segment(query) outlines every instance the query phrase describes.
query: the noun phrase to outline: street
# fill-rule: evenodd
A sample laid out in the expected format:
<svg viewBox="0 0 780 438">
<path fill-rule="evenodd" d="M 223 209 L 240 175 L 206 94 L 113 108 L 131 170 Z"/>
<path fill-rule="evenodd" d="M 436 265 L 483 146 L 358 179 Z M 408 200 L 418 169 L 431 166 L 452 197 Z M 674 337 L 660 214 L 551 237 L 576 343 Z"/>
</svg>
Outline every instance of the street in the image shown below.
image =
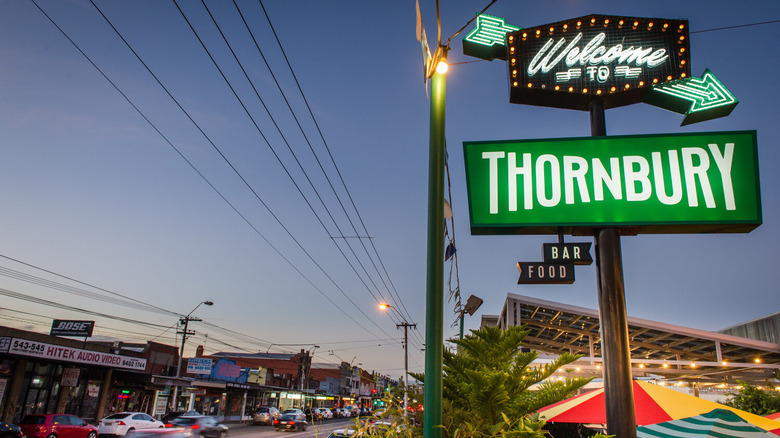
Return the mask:
<svg viewBox="0 0 780 438">
<path fill-rule="evenodd" d="M 271 426 L 255 426 L 251 424 L 228 424 L 229 428 L 228 437 L 265 438 L 285 438 L 289 436 L 294 436 L 297 438 L 326 438 L 333 430 L 342 429 L 354 423 L 354 419 L 346 418 L 344 419 L 329 420 L 325 422 L 318 422 L 310 423 L 306 431 L 301 432 L 281 431 L 277 431 Z"/>
</svg>

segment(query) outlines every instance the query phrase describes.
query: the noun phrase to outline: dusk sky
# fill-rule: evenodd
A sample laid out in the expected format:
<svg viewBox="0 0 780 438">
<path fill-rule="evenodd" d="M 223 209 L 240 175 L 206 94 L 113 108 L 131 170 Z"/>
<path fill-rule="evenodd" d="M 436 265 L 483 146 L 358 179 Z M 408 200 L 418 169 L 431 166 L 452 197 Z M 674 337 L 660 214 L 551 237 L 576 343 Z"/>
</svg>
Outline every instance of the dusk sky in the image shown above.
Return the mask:
<svg viewBox="0 0 780 438">
<path fill-rule="evenodd" d="M 197 308 L 186 355 L 202 344 L 207 351 L 314 351 L 314 362 L 349 362 L 396 377 L 403 375 L 402 333 L 395 325 L 405 320 L 418 325 L 410 334 L 410 371 L 423 371 L 424 358 L 429 109 L 420 45 L 415 38 L 415 2 L 399 1 L 235 0 L 257 43 L 256 47 L 233 1 L 176 0 L 94 0 L 22 0 L 0 0 L 0 206 L 0 324 L 47 333 L 53 319 L 96 320 L 95 335 L 131 341 L 177 343 L 175 323 L 205 299 L 215 304 Z M 780 3 L 773 1 L 498 1 L 486 12 L 519 27 L 532 27 L 590 14 L 689 19 L 692 75 L 700 76 L 708 67 L 740 101 L 730 116 L 681 127 L 682 115 L 644 104 L 606 110 L 607 135 L 620 135 L 757 130 L 763 224 L 748 234 L 644 235 L 622 238 L 628 316 L 713 331 L 780 311 L 777 282 L 780 241 L 780 177 L 774 166 L 780 162 L 777 75 L 780 70 Z M 466 329 L 477 328 L 482 314 L 498 314 L 508 292 L 597 309 L 596 266 L 579 266 L 572 285 L 517 285 L 516 261 L 540 261 L 542 242 L 557 242 L 557 236 L 471 236 L 462 143 L 468 141 L 582 137 L 591 135 L 588 112 L 510 104 L 507 63 L 482 61 L 462 55 L 462 32 L 452 39 L 447 78 L 446 131 L 457 265 L 450 287 L 485 300 L 476 315 L 466 317 Z M 441 1 L 442 40 L 446 41 L 490 1 Z M 435 1 L 419 0 L 430 45 L 436 45 Z M 445 337 L 456 337 L 454 302 L 445 302 Z M 36 2 L 78 47 L 77 49 L 35 5 Z M 385 300 L 395 306 L 387 313 L 376 307 Z M 566 240 L 593 241 L 585 236 Z"/>
</svg>

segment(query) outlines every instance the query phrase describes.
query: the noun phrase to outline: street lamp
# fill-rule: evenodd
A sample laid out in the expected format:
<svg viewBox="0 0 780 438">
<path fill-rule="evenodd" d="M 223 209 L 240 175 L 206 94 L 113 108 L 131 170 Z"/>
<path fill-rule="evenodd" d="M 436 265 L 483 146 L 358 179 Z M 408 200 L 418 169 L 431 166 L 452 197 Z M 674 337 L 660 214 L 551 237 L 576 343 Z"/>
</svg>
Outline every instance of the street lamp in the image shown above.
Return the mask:
<svg viewBox="0 0 780 438">
<path fill-rule="evenodd" d="M 403 416 L 406 417 L 408 408 L 408 328 L 411 327 L 416 328 L 416 323 L 409 323 L 404 320 L 404 323 L 396 324 L 397 328 L 402 327 L 404 328 L 404 371 L 405 369 L 404 378 L 404 407 Z M 400 314 L 392 305 L 385 303 L 379 303 L 379 309 L 386 310 L 391 308 Z"/>
<path fill-rule="evenodd" d="M 463 339 L 464 331 L 464 314 L 467 313 L 471 316 L 475 313 L 478 308 L 483 304 L 483 300 L 479 298 L 472 294 L 467 300 L 465 306 L 462 306 L 460 310 L 460 339 Z"/>
<path fill-rule="evenodd" d="M 431 72 L 427 75 L 431 80 L 430 107 L 429 158 L 427 241 L 426 288 L 425 380 L 423 434 L 425 438 L 442 438 L 442 394 L 443 352 L 444 332 L 443 328 L 444 262 L 444 244 L 445 226 L 444 201 L 445 133 L 446 70 L 445 65 L 449 47 L 442 45 L 439 37 L 436 51 L 431 61 L 432 65 L 436 65 L 435 73 Z"/>
<path fill-rule="evenodd" d="M 184 325 L 183 331 L 176 333 L 182 334 L 182 341 L 176 371 L 176 378 L 180 377 L 181 369 L 182 357 L 184 353 L 185 342 L 188 335 L 193 335 L 195 331 L 188 331 L 188 323 L 191 321 L 200 321 L 202 319 L 190 316 L 202 305 L 211 306 L 215 303 L 211 301 L 202 301 L 190 312 L 184 317 L 180 318 L 179 323 Z M 178 386 L 174 386 L 174 391 L 172 404 L 174 410 L 176 409 L 178 394 Z"/>
</svg>

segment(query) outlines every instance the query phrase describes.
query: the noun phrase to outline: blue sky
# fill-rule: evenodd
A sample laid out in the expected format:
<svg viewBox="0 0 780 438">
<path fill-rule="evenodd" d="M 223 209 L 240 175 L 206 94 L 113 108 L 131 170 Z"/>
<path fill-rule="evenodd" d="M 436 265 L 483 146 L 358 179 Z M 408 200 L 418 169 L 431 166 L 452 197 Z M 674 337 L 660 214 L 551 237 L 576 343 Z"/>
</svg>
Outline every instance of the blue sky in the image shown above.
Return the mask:
<svg viewBox="0 0 780 438">
<path fill-rule="evenodd" d="M 340 173 L 335 170 L 257 1 L 237 0 L 307 136 L 303 137 L 231 2 L 206 1 L 285 137 L 280 136 L 199 1 L 183 0 L 178 3 L 255 119 L 262 137 L 174 5 L 168 1 L 95 1 L 98 6 L 219 150 L 215 149 L 146 71 L 88 0 L 35 0 L 210 183 L 241 213 L 241 217 L 123 98 L 30 1 L 0 1 L 0 124 L 3 158 L 0 162 L 1 254 L 178 314 L 187 314 L 202 300 L 214 300 L 214 307 L 200 307 L 195 314 L 213 326 L 196 325 L 189 347 L 205 343 L 208 351 L 234 349 L 221 342 L 250 351 L 289 351 L 316 346 L 315 360 L 335 362 L 343 359 L 396 376 L 404 369 L 397 314 L 378 311 L 377 301 L 390 300 L 418 329 L 410 345 L 410 369 L 420 372 L 425 358 L 419 350 L 424 331 L 429 103 L 423 78 L 420 47 L 415 38 L 415 2 L 268 0 L 263 3 Z M 487 12 L 528 28 L 591 13 L 690 20 L 692 74 L 711 69 L 741 102 L 729 117 L 680 128 L 682 116 L 643 104 L 606 111 L 608 135 L 744 130 L 757 130 L 764 224 L 747 235 L 644 235 L 622 238 L 628 313 L 633 316 L 712 331 L 778 311 L 775 269 L 778 240 L 778 139 L 776 73 L 780 23 L 708 32 L 698 31 L 780 19 L 780 5 L 767 1 L 659 2 L 575 1 L 524 2 L 500 0 Z M 596 309 L 596 267 L 579 267 L 573 285 L 518 286 L 515 262 L 541 259 L 541 243 L 556 241 L 553 236 L 470 236 L 462 141 L 589 136 L 589 116 L 585 112 L 509 104 L 506 63 L 482 61 L 453 65 L 448 73 L 446 129 L 460 287 L 464 298 L 473 293 L 486 301 L 475 316 L 466 318 L 466 328 L 476 328 L 481 314 L 498 314 L 508 291 Z M 107 303 L 20 279 L 19 272 L 107 296 L 103 292 L 1 257 L 0 289 L 156 325 L 146 327 L 2 296 L 0 324 L 46 331 L 51 318 L 97 319 L 96 334 L 174 343 L 175 315 Z M 441 4 L 442 36 L 446 40 L 489 2 L 468 0 Z M 434 1 L 420 1 L 424 23 L 432 45 L 436 35 Z M 381 257 L 366 258 L 361 220 Z M 460 35 L 453 39 L 450 62 L 475 61 L 462 55 Z M 453 303 L 445 304 L 445 334 L 455 336 Z M 312 181 L 308 183 L 290 148 Z M 306 138 L 321 161 L 315 162 Z M 333 183 L 344 211 L 329 186 Z M 244 177 L 244 183 L 220 154 Z"/>
</svg>

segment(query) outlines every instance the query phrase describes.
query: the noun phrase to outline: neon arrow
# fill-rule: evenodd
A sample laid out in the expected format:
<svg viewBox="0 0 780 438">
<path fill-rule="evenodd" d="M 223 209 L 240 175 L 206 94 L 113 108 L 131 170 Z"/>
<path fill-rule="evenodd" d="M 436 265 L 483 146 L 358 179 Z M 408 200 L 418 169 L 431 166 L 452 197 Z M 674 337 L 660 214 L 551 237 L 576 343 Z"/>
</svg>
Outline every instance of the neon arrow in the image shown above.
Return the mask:
<svg viewBox="0 0 780 438">
<path fill-rule="evenodd" d="M 644 93 L 643 102 L 685 115 L 681 126 L 726 116 L 730 114 L 734 107 L 738 104 L 738 100 L 723 85 L 710 70 L 706 69 L 701 79 L 693 77 L 654 85 Z"/>
<path fill-rule="evenodd" d="M 473 56 L 481 59 L 490 60 L 497 58 L 502 59 L 506 59 L 506 53 L 505 38 L 506 34 L 520 29 L 520 27 L 510 25 L 505 23 L 505 19 L 484 14 L 477 16 L 475 28 L 463 39 L 464 55 Z"/>
</svg>

